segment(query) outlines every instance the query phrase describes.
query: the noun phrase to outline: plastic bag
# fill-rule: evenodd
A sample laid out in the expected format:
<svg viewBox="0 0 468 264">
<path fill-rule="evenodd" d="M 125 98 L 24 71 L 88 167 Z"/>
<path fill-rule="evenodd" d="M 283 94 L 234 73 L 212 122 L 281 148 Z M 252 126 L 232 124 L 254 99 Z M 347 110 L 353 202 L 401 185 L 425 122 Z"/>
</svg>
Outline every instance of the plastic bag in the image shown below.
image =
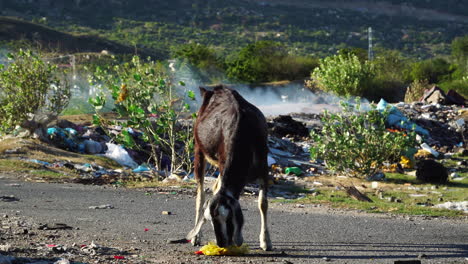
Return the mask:
<svg viewBox="0 0 468 264">
<path fill-rule="evenodd" d="M 245 244 L 245 243 L 240 246 L 230 246 L 226 248 L 222 248 L 212 242 L 209 242 L 208 244 L 204 246 L 198 251 L 195 253 L 198 254 L 203 253 L 204 255 L 211 256 L 216 256 L 227 255 L 234 256 L 247 254 L 249 252 L 249 248 L 247 244 Z"/>
<path fill-rule="evenodd" d="M 134 168 L 138 167 L 138 164 L 133 160 L 125 149 L 121 146 L 111 143 L 106 143 L 108 149 L 104 155 L 104 156 L 114 160 L 120 164 L 121 165 L 129 167 Z"/>
</svg>

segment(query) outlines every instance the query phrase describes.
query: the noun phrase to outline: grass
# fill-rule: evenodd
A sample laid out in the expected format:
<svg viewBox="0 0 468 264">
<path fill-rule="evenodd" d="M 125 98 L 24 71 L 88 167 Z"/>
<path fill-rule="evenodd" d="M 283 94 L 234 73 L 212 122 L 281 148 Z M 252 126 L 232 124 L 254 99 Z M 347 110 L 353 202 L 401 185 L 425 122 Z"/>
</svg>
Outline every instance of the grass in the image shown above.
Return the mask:
<svg viewBox="0 0 468 264">
<path fill-rule="evenodd" d="M 468 172 L 464 169 L 458 168 L 457 162 L 461 160 L 466 160 L 468 157 L 454 156 L 453 158 L 444 160 L 444 166 L 449 169 L 452 168 L 457 168 L 457 173 L 464 179 L 457 181 L 451 180 L 447 183 L 442 185 L 437 185 L 420 182 L 415 176 L 405 174 L 393 173 L 386 173 L 386 181 L 378 181 L 378 187 L 373 190 L 371 182 L 354 178 L 341 178 L 329 176 L 310 177 L 309 182 L 320 182 L 324 185 L 318 186 L 313 186 L 316 193 L 310 193 L 311 185 L 309 183 L 310 188 L 297 187 L 295 191 L 307 194 L 305 198 L 290 200 L 276 199 L 271 202 L 325 204 L 331 207 L 350 210 L 358 210 L 373 213 L 388 213 L 410 215 L 441 216 L 454 217 L 468 215 L 461 211 L 433 208 L 432 205 L 447 202 L 453 202 L 468 201 Z M 336 187 L 341 185 L 348 186 L 353 185 L 370 198 L 374 202 L 370 203 L 357 201 L 350 197 L 344 190 Z"/>
</svg>

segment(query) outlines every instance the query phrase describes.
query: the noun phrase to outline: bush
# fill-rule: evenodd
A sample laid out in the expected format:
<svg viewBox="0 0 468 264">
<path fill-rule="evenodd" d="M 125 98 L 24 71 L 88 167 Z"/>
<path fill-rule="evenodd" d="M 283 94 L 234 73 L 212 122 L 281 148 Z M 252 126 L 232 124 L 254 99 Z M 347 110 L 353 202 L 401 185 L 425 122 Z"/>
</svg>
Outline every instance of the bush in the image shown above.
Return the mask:
<svg viewBox="0 0 468 264">
<path fill-rule="evenodd" d="M 256 83 L 289 80 L 296 80 L 306 78 L 310 73 L 318 64 L 316 58 L 295 56 L 289 54 L 285 46 L 277 42 L 269 41 L 261 41 L 251 44 L 243 48 L 236 54 L 226 59 L 227 70 L 226 71 L 228 77 L 234 80 L 249 83 Z"/>
<path fill-rule="evenodd" d="M 191 155 L 193 151 L 193 140 L 191 127 L 181 128 L 178 123 L 178 119 L 183 112 L 189 112 L 190 106 L 186 102 L 187 96 L 193 100 L 195 96 L 193 92 L 178 94 L 165 69 L 162 65 L 151 61 L 144 61 L 135 55 L 132 61 L 109 68 L 97 68 L 91 81 L 91 85 L 102 85 L 105 89 L 94 98 L 88 101 L 95 107 L 94 124 L 102 125 L 104 129 L 109 125 L 120 125 L 123 131 L 114 138 L 118 142 L 129 148 L 142 148 L 136 142 L 132 134 L 133 128 L 142 133 L 141 137 L 150 147 L 149 153 L 150 159 L 160 169 L 166 169 L 161 167 L 162 153 L 168 155 L 171 161 L 171 170 L 175 171 L 183 167 L 189 171 L 191 167 Z M 116 112 L 119 117 L 116 121 L 106 120 L 99 111 L 106 105 L 106 91 L 111 93 Z"/>
<path fill-rule="evenodd" d="M 343 112 L 335 114 L 326 112 L 322 118 L 323 127 L 320 133 L 312 131 L 311 135 L 315 142 L 314 146 L 311 149 L 311 158 L 324 160 L 328 168 L 336 172 L 343 173 L 353 176 L 365 178 L 373 175 L 380 169 L 385 161 L 392 162 L 399 161 L 401 155 L 415 145 L 415 132 L 391 132 L 386 129 L 385 124 L 385 115 L 374 109 L 366 112 L 354 112 L 354 107 L 349 104 L 343 104 Z M 358 103 L 356 109 L 360 108 Z"/>
<path fill-rule="evenodd" d="M 311 75 L 313 81 L 318 88 L 325 91 L 334 93 L 340 96 L 360 96 L 370 89 L 375 73 L 372 65 L 368 62 L 361 63 L 356 55 L 352 54 L 348 55 L 334 55 L 321 60 L 319 67 L 314 70 Z"/>
<path fill-rule="evenodd" d="M 430 59 L 419 62 L 414 63 L 411 68 L 410 77 L 411 75 L 412 80 L 427 80 L 431 83 L 436 83 L 450 78 L 450 74 L 454 71 L 453 70 L 449 63 L 443 59 L 439 58 Z"/>
<path fill-rule="evenodd" d="M 38 127 L 46 125 L 55 118 L 67 106 L 70 96 L 70 87 L 66 79 L 60 79 L 58 68 L 54 65 L 45 62 L 30 51 L 25 51 L 21 50 L 15 54 L 9 54 L 8 59 L 11 63 L 6 66 L 0 64 L 0 133 L 7 133 L 12 130 L 15 126 L 20 125 L 32 130 Z"/>
</svg>

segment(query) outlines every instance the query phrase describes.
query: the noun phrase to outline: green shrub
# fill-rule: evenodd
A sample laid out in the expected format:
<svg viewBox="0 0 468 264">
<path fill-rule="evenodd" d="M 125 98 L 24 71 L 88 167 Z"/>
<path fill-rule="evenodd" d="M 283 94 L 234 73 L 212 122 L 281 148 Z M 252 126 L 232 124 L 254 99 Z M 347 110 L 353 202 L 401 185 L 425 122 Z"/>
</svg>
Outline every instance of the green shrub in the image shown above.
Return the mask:
<svg viewBox="0 0 468 264">
<path fill-rule="evenodd" d="M 11 62 L 6 66 L 0 64 L 0 133 L 7 133 L 17 125 L 21 125 L 29 129 L 33 129 L 41 125 L 45 125 L 52 120 L 67 106 L 70 96 L 70 87 L 66 79 L 59 79 L 59 69 L 54 65 L 45 62 L 30 51 L 25 51 L 21 50 L 15 54 L 8 54 L 8 60 Z M 26 121 L 35 121 L 34 124 L 30 122 L 26 125 Z"/>
<path fill-rule="evenodd" d="M 134 129 L 142 132 L 142 139 L 151 146 L 150 159 L 160 169 L 161 156 L 163 153 L 169 156 L 171 160 L 171 169 L 175 171 L 183 167 L 189 171 L 191 167 L 191 156 L 193 149 L 193 140 L 191 127 L 181 128 L 178 123 L 178 119 L 182 113 L 189 111 L 190 107 L 186 102 L 187 97 L 194 100 L 194 95 L 192 91 L 182 94 L 178 94 L 175 85 L 171 83 L 170 77 L 162 65 L 151 61 L 144 61 L 136 56 L 131 61 L 111 68 L 97 68 L 91 81 L 92 85 L 102 85 L 104 90 L 89 101 L 95 108 L 94 123 L 98 125 L 102 125 L 105 130 L 108 125 L 118 125 L 122 127 L 122 131 L 115 139 L 120 143 L 129 148 L 139 148 L 129 130 Z M 106 105 L 106 91 L 111 93 L 116 112 L 119 117 L 116 121 L 106 120 L 99 111 Z"/>
<path fill-rule="evenodd" d="M 311 158 L 324 160 L 328 168 L 336 172 L 363 178 L 371 176 L 379 170 L 386 161 L 390 162 L 399 161 L 401 155 L 415 145 L 415 132 L 391 132 L 386 129 L 385 124 L 385 117 L 386 113 L 381 113 L 375 109 L 363 112 L 354 112 L 354 107 L 349 104 L 343 104 L 343 112 L 334 114 L 326 111 L 322 119 L 323 127 L 320 134 L 312 130 L 311 135 L 315 142 L 311 150 Z M 358 111 L 360 107 L 358 103 L 357 107 Z"/>
<path fill-rule="evenodd" d="M 414 63 L 411 67 L 410 75 L 413 80 L 427 80 L 431 83 L 436 83 L 450 78 L 450 74 L 454 71 L 448 62 L 443 59 L 439 58 L 430 59 Z"/>
<path fill-rule="evenodd" d="M 375 73 L 373 66 L 368 62 L 361 63 L 356 55 L 352 54 L 348 55 L 336 55 L 320 60 L 320 65 L 312 72 L 311 76 L 316 86 L 322 90 L 342 96 L 360 96 L 370 89 Z"/>
<path fill-rule="evenodd" d="M 226 59 L 226 63 L 227 67 L 226 72 L 228 77 L 233 80 L 249 83 L 255 83 L 288 80 L 296 80 L 306 78 L 310 73 L 318 64 L 316 59 L 311 57 L 302 57 L 289 54 L 285 46 L 277 42 L 269 41 L 260 41 L 243 47 L 238 53 L 231 56 Z"/>
</svg>

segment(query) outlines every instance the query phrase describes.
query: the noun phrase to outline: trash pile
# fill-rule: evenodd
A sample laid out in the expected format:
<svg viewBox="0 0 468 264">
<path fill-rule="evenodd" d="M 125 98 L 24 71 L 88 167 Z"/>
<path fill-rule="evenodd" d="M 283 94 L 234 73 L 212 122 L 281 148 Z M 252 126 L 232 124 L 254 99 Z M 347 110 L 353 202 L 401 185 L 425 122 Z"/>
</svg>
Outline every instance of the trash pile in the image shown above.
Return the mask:
<svg viewBox="0 0 468 264">
<path fill-rule="evenodd" d="M 464 106 L 465 100 L 460 95 L 452 93 L 447 94 L 435 87 L 426 93 L 421 102 L 390 104 L 381 99 L 376 109 L 388 112 L 387 123 L 389 128 L 398 128 L 404 130 L 415 130 L 420 140 L 420 148 L 414 156 L 418 159 L 442 159 L 457 153 L 466 154 L 467 150 L 466 146 L 468 111 Z M 125 177 L 130 175 L 126 172 L 135 173 L 149 178 L 159 175 L 167 181 L 190 181 L 193 177 L 193 173 L 188 170 L 170 174 L 165 171 L 155 171 L 154 167 L 147 163 L 150 146 L 142 140 L 141 133 L 133 129 L 127 129 L 127 134 L 131 135 L 139 147 L 140 151 L 125 148 L 112 142 L 112 136 L 121 134 L 124 128 L 117 126 L 111 126 L 104 129 L 100 127 L 75 124 L 65 120 L 59 120 L 56 125 L 47 129 L 45 134 L 49 143 L 62 149 L 79 153 L 104 156 L 114 160 L 127 169 L 111 170 L 91 163 L 77 164 L 66 162 L 49 163 L 34 159 L 28 160 L 49 167 L 65 167 L 79 171 L 90 180 L 102 178 L 103 176 L 118 177 Z M 309 135 L 310 130 L 321 131 L 321 114 L 294 113 L 289 115 L 281 115 L 267 118 L 269 135 L 268 141 L 269 149 L 268 162 L 273 180 L 287 182 L 296 182 L 306 177 L 328 174 L 325 164 L 320 160 L 311 160 L 309 150 L 313 142 Z M 411 160 L 403 160 L 400 164 L 403 168 L 393 167 L 401 170 L 415 166 Z M 163 155 L 161 165 L 169 171 L 171 166 L 169 157 Z M 381 173 L 374 179 L 381 180 L 385 178 L 385 174 Z M 208 173 L 215 177 L 218 173 L 213 169 Z M 424 174 L 419 173 L 418 179 L 426 179 Z M 448 173 L 456 173 L 455 170 Z M 449 179 L 454 177 L 445 177 Z"/>
</svg>

